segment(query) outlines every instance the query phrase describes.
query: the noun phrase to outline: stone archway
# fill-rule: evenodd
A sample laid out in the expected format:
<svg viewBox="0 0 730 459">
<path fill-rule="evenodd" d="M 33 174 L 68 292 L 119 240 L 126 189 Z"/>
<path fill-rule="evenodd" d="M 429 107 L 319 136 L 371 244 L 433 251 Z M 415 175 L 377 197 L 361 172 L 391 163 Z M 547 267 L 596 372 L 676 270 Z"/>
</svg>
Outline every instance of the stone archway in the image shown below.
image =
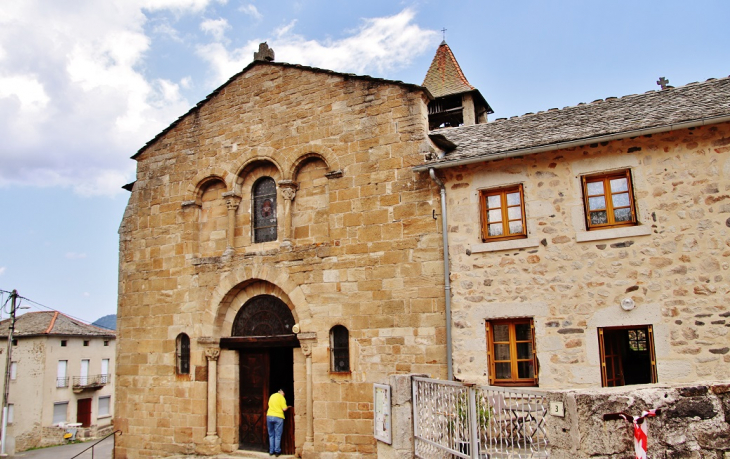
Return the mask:
<svg viewBox="0 0 730 459">
<path fill-rule="evenodd" d="M 260 294 L 248 299 L 238 311 L 231 327 L 231 337 L 221 339 L 221 347 L 237 350 L 239 361 L 239 448 L 246 450 L 267 450 L 268 434 L 266 430 L 266 412 L 269 394 L 284 389 L 288 405 L 294 405 L 294 364 L 293 349 L 300 344 L 292 330 L 294 318 L 290 309 L 279 297 L 267 294 Z M 295 450 L 295 436 L 294 414 L 293 409 L 286 413 L 282 450 L 285 454 L 293 454 Z"/>
</svg>

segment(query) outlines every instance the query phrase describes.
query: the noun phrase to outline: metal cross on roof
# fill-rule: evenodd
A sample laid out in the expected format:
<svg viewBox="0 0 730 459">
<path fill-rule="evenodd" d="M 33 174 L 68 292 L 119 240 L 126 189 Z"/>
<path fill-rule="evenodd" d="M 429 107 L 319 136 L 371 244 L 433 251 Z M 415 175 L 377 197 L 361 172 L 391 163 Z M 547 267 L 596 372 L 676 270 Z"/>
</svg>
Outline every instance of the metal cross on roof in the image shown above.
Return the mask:
<svg viewBox="0 0 730 459">
<path fill-rule="evenodd" d="M 447 30 L 446 28 L 442 28 L 441 30 L 443 35 L 443 41 L 445 41 L 445 33 Z"/>
<path fill-rule="evenodd" d="M 661 86 L 661 89 L 666 89 L 669 84 L 669 80 L 668 80 L 664 77 L 660 77 L 658 81 L 656 83 Z"/>
</svg>

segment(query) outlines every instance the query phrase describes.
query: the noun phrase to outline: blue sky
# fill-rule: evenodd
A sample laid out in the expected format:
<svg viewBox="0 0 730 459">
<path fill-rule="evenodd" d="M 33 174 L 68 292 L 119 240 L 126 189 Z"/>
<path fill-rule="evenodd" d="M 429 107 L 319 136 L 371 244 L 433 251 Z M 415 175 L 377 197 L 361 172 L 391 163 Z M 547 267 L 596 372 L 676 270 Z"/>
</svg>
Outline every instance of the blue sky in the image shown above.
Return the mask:
<svg viewBox="0 0 730 459">
<path fill-rule="evenodd" d="M 129 195 L 119 187 L 134 180 L 135 162 L 128 158 L 175 119 L 250 62 L 259 42 L 266 40 L 276 53 L 276 60 L 420 84 L 446 28 L 446 39 L 470 82 L 480 90 L 495 111 L 493 119 L 659 89 L 655 81 L 663 75 L 675 86 L 730 75 L 730 1 L 654 1 L 443 1 L 187 0 L 25 0 L 0 2 L 0 210 L 0 290 L 13 290 L 36 302 L 88 321 L 116 311 L 118 252 L 117 230 Z"/>
</svg>

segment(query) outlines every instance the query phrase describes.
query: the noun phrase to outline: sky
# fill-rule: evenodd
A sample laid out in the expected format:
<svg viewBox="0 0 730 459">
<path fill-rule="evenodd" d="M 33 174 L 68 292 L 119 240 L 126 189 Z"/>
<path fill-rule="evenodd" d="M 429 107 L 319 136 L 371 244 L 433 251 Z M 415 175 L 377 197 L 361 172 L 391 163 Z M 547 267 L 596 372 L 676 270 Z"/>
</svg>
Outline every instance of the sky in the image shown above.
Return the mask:
<svg viewBox="0 0 730 459">
<path fill-rule="evenodd" d="M 391 0 L 348 1 L 336 0 L 0 0 L 0 274 L 0 292 L 17 289 L 29 311 L 54 309 L 89 322 L 117 311 L 118 229 L 129 195 L 121 186 L 135 180 L 135 161 L 129 158 L 165 127 L 251 62 L 260 42 L 267 41 L 279 61 L 420 84 L 439 45 L 445 37 L 469 82 L 481 91 L 495 112 L 491 120 L 658 89 L 657 79 L 665 76 L 673 86 L 730 75 L 730 2 L 719 0 L 610 1 L 490 0 L 473 1 Z"/>
</svg>

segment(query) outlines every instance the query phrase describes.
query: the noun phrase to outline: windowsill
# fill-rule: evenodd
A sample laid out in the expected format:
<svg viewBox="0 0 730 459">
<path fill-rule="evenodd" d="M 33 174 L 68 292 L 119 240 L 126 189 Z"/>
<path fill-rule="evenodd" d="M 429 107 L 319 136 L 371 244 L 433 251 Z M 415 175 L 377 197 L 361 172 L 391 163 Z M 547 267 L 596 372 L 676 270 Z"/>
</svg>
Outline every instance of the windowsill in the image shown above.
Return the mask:
<svg viewBox="0 0 730 459">
<path fill-rule="evenodd" d="M 477 253 L 492 252 L 518 249 L 538 247 L 540 243 L 537 238 L 524 238 L 522 239 L 516 239 L 512 240 L 488 242 L 471 245 L 470 249 L 472 253 Z"/>
<path fill-rule="evenodd" d="M 98 415 L 97 420 L 107 419 L 112 417 L 112 415 L 108 414 L 110 415 L 105 415 L 99 416 Z"/>
<path fill-rule="evenodd" d="M 351 371 L 347 371 L 349 372 L 329 372 L 329 376 L 332 378 L 339 380 L 346 380 L 350 379 L 352 375 Z"/>
<path fill-rule="evenodd" d="M 576 232 L 576 242 L 587 242 L 601 240 L 614 239 L 628 237 L 641 236 L 650 235 L 652 231 L 650 225 L 639 225 L 635 226 L 631 226 L 590 231 L 582 231 Z"/>
</svg>

